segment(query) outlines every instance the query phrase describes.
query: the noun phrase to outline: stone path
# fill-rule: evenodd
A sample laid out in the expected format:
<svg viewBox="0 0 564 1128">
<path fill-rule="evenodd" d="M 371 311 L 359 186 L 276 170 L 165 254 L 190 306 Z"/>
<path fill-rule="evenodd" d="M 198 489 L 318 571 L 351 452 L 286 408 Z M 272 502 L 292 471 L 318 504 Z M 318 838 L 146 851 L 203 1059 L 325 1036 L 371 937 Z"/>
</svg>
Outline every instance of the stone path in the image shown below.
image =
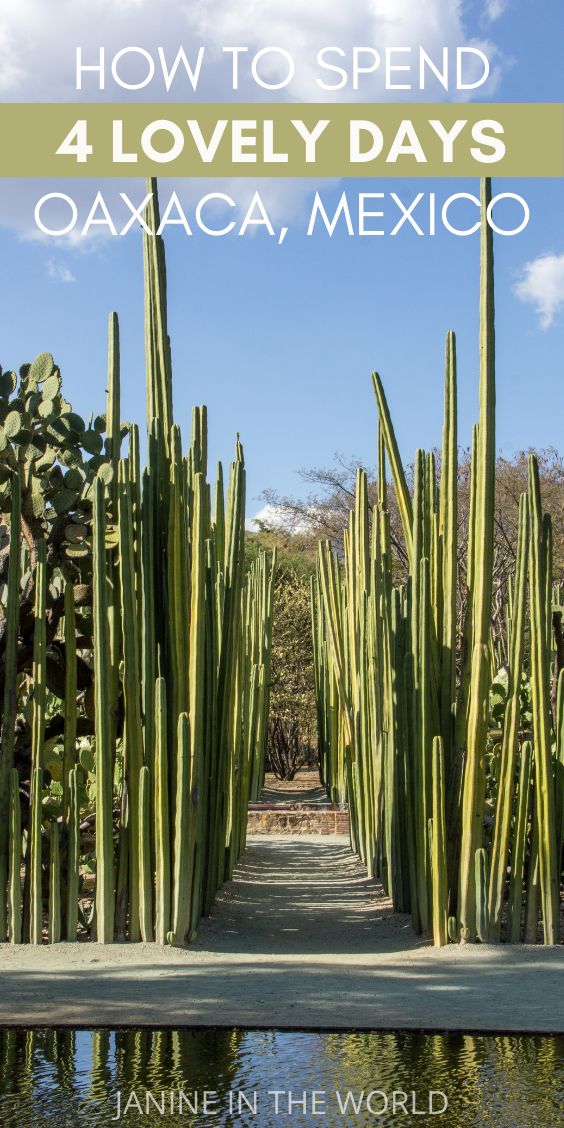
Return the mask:
<svg viewBox="0 0 564 1128">
<path fill-rule="evenodd" d="M 196 944 L 185 950 L 139 945 L 62 944 L 50 947 L 0 946 L 0 1021 L 5 1024 L 136 1025 L 207 1025 L 310 1029 L 336 1028 L 564 1032 L 564 948 L 477 945 L 436 950 L 413 933 L 408 918 L 395 913 L 376 883 L 368 882 L 343 837 L 253 837 L 234 881 L 224 888 L 209 919 L 202 923 Z"/>
</svg>

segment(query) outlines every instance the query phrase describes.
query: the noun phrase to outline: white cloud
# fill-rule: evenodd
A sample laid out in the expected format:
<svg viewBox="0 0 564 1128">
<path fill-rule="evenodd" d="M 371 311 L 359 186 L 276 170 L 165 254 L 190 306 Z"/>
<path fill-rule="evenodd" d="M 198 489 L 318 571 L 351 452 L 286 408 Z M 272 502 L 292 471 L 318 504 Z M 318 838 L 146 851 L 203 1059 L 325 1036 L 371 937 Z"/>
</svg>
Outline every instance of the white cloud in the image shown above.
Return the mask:
<svg viewBox="0 0 564 1128">
<path fill-rule="evenodd" d="M 76 278 L 68 266 L 63 263 L 50 258 L 46 265 L 46 269 L 47 275 L 51 280 L 67 284 L 76 282 Z"/>
<path fill-rule="evenodd" d="M 514 292 L 520 300 L 532 304 L 540 316 L 540 327 L 545 330 L 552 326 L 558 314 L 564 307 L 564 254 L 544 253 L 523 266 L 521 277 L 514 286 Z"/>
<path fill-rule="evenodd" d="M 302 100 L 327 100 L 329 94 L 317 87 L 315 56 L 320 47 L 335 45 L 342 48 L 350 61 L 353 46 L 371 46 L 380 51 L 393 46 L 424 47 L 431 54 L 444 46 L 481 45 L 497 66 L 496 46 L 474 40 L 465 25 L 463 0 L 354 0 L 307 0 L 236 0 L 159 0 L 50 0 L 2 0 L 0 11 L 0 72 L 4 97 L 34 101 L 105 99 L 114 100 L 158 100 L 167 96 L 162 78 L 136 93 L 126 92 L 110 81 L 102 95 L 91 77 L 85 76 L 85 90 L 75 91 L 75 48 L 82 45 L 86 61 L 95 61 L 98 47 L 104 46 L 108 60 L 119 50 L 128 46 L 142 47 L 156 58 L 159 45 L 171 62 L 181 45 L 192 60 L 201 44 L 206 50 L 201 86 L 195 96 L 206 101 L 234 98 L 230 86 L 230 59 L 221 53 L 224 46 L 246 46 L 252 54 L 263 47 L 276 45 L 290 51 L 296 61 L 296 80 L 279 96 Z M 382 89 L 382 67 L 352 96 L 369 101 L 377 98 Z M 236 98 L 251 100 L 268 99 L 269 94 L 248 80 L 248 65 L 244 68 L 247 75 Z M 189 95 L 188 83 L 172 87 L 180 100 Z M 445 94 L 438 84 L 425 95 L 433 101 Z M 489 0 L 492 7 L 504 0 Z M 339 101 L 347 93 L 339 91 Z M 414 90 L 405 96 L 418 96 Z"/>
<path fill-rule="evenodd" d="M 486 19 L 491 22 L 494 22 L 504 14 L 509 4 L 509 0 L 486 0 L 485 11 Z"/>
<path fill-rule="evenodd" d="M 245 526 L 248 532 L 259 532 L 263 528 L 288 534 L 307 533 L 312 526 L 305 520 L 299 520 L 283 506 L 267 504 L 252 517 L 246 519 Z"/>
<path fill-rule="evenodd" d="M 283 508 L 278 506 L 268 504 L 263 507 L 251 518 L 247 518 L 245 524 L 247 531 L 254 532 L 258 532 L 264 527 L 271 529 L 287 532 L 291 531 L 289 522 Z"/>
</svg>

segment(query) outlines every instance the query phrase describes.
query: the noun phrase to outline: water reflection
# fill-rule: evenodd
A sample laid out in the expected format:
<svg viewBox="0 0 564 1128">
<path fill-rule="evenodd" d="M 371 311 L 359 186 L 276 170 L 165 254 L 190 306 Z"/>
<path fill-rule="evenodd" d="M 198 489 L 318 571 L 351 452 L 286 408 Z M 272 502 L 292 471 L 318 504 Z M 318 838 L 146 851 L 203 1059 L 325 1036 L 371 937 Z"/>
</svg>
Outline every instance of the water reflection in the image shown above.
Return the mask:
<svg viewBox="0 0 564 1128">
<path fill-rule="evenodd" d="M 516 1036 L 515 1037 L 394 1033 L 288 1033 L 272 1031 L 204 1030 L 110 1030 L 6 1029 L 0 1032 L 0 1123 L 3 1128 L 80 1125 L 107 1128 L 112 1124 L 156 1126 L 216 1124 L 231 1128 L 247 1125 L 392 1125 L 412 1123 L 453 1128 L 550 1128 L 560 1122 L 564 1105 L 564 1038 Z M 443 1092 L 448 1099 L 448 1109 L 442 1113 Z"/>
</svg>

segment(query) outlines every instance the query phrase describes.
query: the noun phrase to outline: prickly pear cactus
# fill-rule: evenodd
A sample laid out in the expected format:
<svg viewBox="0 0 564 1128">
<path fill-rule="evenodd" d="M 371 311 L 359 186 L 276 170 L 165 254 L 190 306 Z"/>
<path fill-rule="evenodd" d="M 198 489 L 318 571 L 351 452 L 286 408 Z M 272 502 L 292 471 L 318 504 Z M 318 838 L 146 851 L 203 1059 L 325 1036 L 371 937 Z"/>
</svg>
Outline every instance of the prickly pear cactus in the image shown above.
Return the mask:
<svg viewBox="0 0 564 1128">
<path fill-rule="evenodd" d="M 104 414 L 85 421 L 62 395 L 61 374 L 51 355 L 45 352 L 16 372 L 0 370 L 0 703 L 3 695 L 10 524 L 13 472 L 19 472 L 21 495 L 21 525 L 22 566 L 20 587 L 17 667 L 19 675 L 19 718 L 16 733 L 15 761 L 23 767 L 28 759 L 29 731 L 26 685 L 32 662 L 34 622 L 33 616 L 35 567 L 39 540 L 47 543 L 46 681 L 50 693 L 46 735 L 48 762 L 50 744 L 63 733 L 64 721 L 62 700 L 65 692 L 65 645 L 60 628 L 64 610 L 64 580 L 71 580 L 78 614 L 77 630 L 82 640 L 82 656 L 77 662 L 81 708 L 79 735 L 87 735 L 92 729 L 89 693 L 92 678 L 88 653 L 91 643 L 92 510 L 94 478 L 98 473 L 108 484 L 112 478 L 112 466 L 108 456 Z M 114 541 L 114 532 L 109 526 L 109 547 Z"/>
<path fill-rule="evenodd" d="M 112 477 L 112 468 L 107 456 L 105 440 L 105 415 L 100 415 L 86 422 L 75 412 L 62 394 L 60 372 L 50 353 L 41 353 L 32 364 L 21 367 L 18 380 L 14 371 L 0 372 L 0 514 L 10 513 L 10 472 L 19 466 L 22 480 L 22 531 L 29 545 L 41 537 L 49 539 L 51 556 L 54 548 L 59 562 L 83 560 L 91 554 L 87 541 L 92 509 L 92 482 L 98 471 L 108 484 Z"/>
</svg>

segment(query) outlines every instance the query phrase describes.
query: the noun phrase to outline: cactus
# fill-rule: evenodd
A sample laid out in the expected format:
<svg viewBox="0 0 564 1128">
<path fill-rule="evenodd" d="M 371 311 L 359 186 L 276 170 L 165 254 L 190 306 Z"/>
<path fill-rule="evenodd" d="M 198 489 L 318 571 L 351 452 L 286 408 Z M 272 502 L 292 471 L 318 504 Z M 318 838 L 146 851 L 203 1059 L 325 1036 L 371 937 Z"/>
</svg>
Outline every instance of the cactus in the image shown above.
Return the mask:
<svg viewBox="0 0 564 1128">
<path fill-rule="evenodd" d="M 524 654 L 529 526 L 527 495 L 521 495 L 519 510 L 519 528 L 513 611 L 507 704 L 505 715 L 497 804 L 492 845 L 489 881 L 489 907 L 490 941 L 499 940 L 509 846 L 510 826 L 513 806 L 515 766 L 519 739 L 520 699 Z"/>
<path fill-rule="evenodd" d="M 150 771 L 148 766 L 144 765 L 140 770 L 139 783 L 139 814 L 138 821 L 139 843 L 139 914 L 141 938 L 145 942 L 150 942 L 154 939 L 153 922 L 153 886 L 151 866 L 151 838 L 150 831 L 151 827 L 150 812 L 151 805 L 150 786 Z"/>
<path fill-rule="evenodd" d="M 454 728 L 454 704 L 456 692 L 457 595 L 458 566 L 457 543 L 458 509 L 458 493 L 457 472 L 458 462 L 457 439 L 457 390 L 456 345 L 455 334 L 450 331 L 447 335 L 445 367 L 445 397 L 440 492 L 440 531 L 442 547 L 442 604 L 441 671 L 440 701 L 441 709 L 441 729 L 447 772 L 451 765 Z"/>
<path fill-rule="evenodd" d="M 120 459 L 119 466 L 117 495 L 119 536 L 119 563 L 121 618 L 121 648 L 123 655 L 123 675 L 125 765 L 128 799 L 128 832 L 129 860 L 128 872 L 129 894 L 129 934 L 131 940 L 138 941 L 140 937 L 139 914 L 139 840 L 138 821 L 139 799 L 138 795 L 139 775 L 144 756 L 141 704 L 140 650 L 138 632 L 139 613 L 137 600 L 131 488 L 128 462 Z"/>
<path fill-rule="evenodd" d="M 531 759 L 531 743 L 527 740 L 523 745 L 521 751 L 517 800 L 517 807 L 512 847 L 512 855 L 508 909 L 508 940 L 512 943 L 518 943 L 521 937 L 521 924 L 524 870 L 527 841 L 528 820 L 530 799 Z"/>
<path fill-rule="evenodd" d="M 31 760 L 32 764 L 31 819 L 30 938 L 33 944 L 41 944 L 43 923 L 42 876 L 42 802 L 43 780 L 43 751 L 45 726 L 46 694 L 45 674 L 46 670 L 46 560 L 45 541 L 40 541 L 37 547 L 37 557 L 35 575 L 35 617 L 33 667 L 32 728 Z"/>
<path fill-rule="evenodd" d="M 488 864 L 486 850 L 482 847 L 476 851 L 475 862 L 475 872 L 476 892 L 475 896 L 476 906 L 476 929 L 478 937 L 482 942 L 487 942 L 489 935 L 489 920 L 487 895 L 488 889 Z"/>
<path fill-rule="evenodd" d="M 17 709 L 17 656 L 20 589 L 20 558 L 21 554 L 20 537 L 21 504 L 19 471 L 15 470 L 11 476 L 11 503 L 10 542 L 6 615 L 4 666 L 4 688 L 2 720 L 0 738 L 0 943 L 6 939 L 6 928 L 5 893 L 8 874 L 9 835 L 9 783 L 14 760 L 15 728 Z"/>
<path fill-rule="evenodd" d="M 70 775 L 76 761 L 77 715 L 76 701 L 77 695 L 76 634 L 76 621 L 73 584 L 66 581 L 64 593 L 64 623 L 65 669 L 64 724 L 64 747 L 62 773 L 63 779 L 63 824 L 67 829 L 70 816 Z"/>
<path fill-rule="evenodd" d="M 547 588 L 551 592 L 550 562 L 544 534 L 537 458 L 532 454 L 529 459 L 529 506 L 531 519 L 530 585 L 531 599 L 531 684 L 532 688 L 536 811 L 536 824 L 538 831 L 539 866 L 544 936 L 546 945 L 558 943 L 559 891 L 560 860 L 556 855 L 556 837 L 551 732 L 550 688 L 549 683 L 549 616 L 547 604 Z"/>
<path fill-rule="evenodd" d="M 170 928 L 170 866 L 168 753 L 167 726 L 166 686 L 164 678 L 157 678 L 155 685 L 155 731 L 156 735 L 155 754 L 154 818 L 155 824 L 156 882 L 156 909 L 155 938 L 157 943 L 163 945 L 166 941 Z"/>
<path fill-rule="evenodd" d="M 34 767 L 32 777 L 31 806 L 30 848 L 30 942 L 36 945 L 42 943 L 43 917 L 42 880 L 42 773 L 41 767 Z"/>
<path fill-rule="evenodd" d="M 79 878 L 80 844 L 80 812 L 79 797 L 78 768 L 74 765 L 69 774 L 69 810 L 67 824 L 67 897 L 66 920 L 66 939 L 72 941 L 76 940 L 78 921 Z"/>
<path fill-rule="evenodd" d="M 59 826 L 57 822 L 52 822 L 50 826 L 50 849 L 49 872 L 49 902 L 48 943 L 59 943 L 61 938 L 61 907 L 60 884 L 60 847 Z"/>
<path fill-rule="evenodd" d="M 49 874 L 49 937 L 77 937 L 80 843 L 79 787 L 83 771 L 94 772 L 96 891 L 92 930 L 101 944 L 128 937 L 182 942 L 194 937 L 202 911 L 207 911 L 244 847 L 249 790 L 262 784 L 270 680 L 269 661 L 275 561 L 263 556 L 246 577 L 244 554 L 245 467 L 239 436 L 225 499 L 222 467 L 218 468 L 212 507 L 207 475 L 207 409 L 194 408 L 191 444 L 187 455 L 173 418 L 171 353 L 167 327 L 166 270 L 163 239 L 144 235 L 148 466 L 141 472 L 138 429 L 120 420 L 120 346 L 117 314 L 109 315 L 107 413 L 84 422 L 61 396 L 61 374 L 48 352 L 15 375 L 0 372 L 0 512 L 11 511 L 12 536 L 7 591 L 0 594 L 7 609 L 7 629 L 0 641 L 4 656 L 2 755 L 0 770 L 0 937 L 6 938 L 6 904 L 14 912 L 15 884 L 8 885 L 8 857 L 15 859 L 17 844 L 7 824 L 20 806 L 8 794 L 15 748 L 26 764 L 25 725 L 16 725 L 18 673 L 32 674 L 31 820 L 25 889 L 31 939 L 40 943 L 43 923 L 42 858 L 43 790 L 50 821 L 57 802 L 49 778 L 62 779 L 62 827 L 52 829 Z M 21 556 L 35 580 L 35 614 L 28 614 L 30 583 L 20 585 Z M 61 712 L 46 720 L 46 687 L 61 701 Z M 158 227 L 158 197 L 153 181 L 147 226 Z M 121 458 L 121 441 L 129 435 L 128 458 Z M 81 738 L 94 738 L 94 759 Z M 156 886 L 155 927 L 153 931 L 153 878 Z M 62 890 L 66 895 L 63 920 L 59 903 Z M 33 660 L 29 626 L 33 622 Z"/>
<path fill-rule="evenodd" d="M 432 910 L 434 942 L 436 946 L 444 946 L 448 941 L 448 926 L 447 913 L 448 909 L 446 857 L 445 812 L 445 785 L 444 754 L 442 738 L 437 736 L 433 741 L 433 784 L 432 823 L 433 827 L 432 844 Z"/>
<path fill-rule="evenodd" d="M 96 914 L 98 943 L 109 943 L 113 941 L 115 904 L 114 893 L 113 808 L 113 763 L 110 716 L 111 690 L 111 672 L 108 631 L 105 532 L 105 494 L 103 481 L 97 477 L 94 487 L 93 573 L 94 579 L 94 630 L 96 757 Z"/>
<path fill-rule="evenodd" d="M 319 544 L 317 577 L 311 591 L 315 676 L 323 781 L 330 785 L 335 776 L 343 733 L 352 845 L 371 874 L 373 863 L 396 909 L 408 906 L 416 931 L 433 931 L 435 943 L 500 940 L 510 859 L 508 939 L 518 941 L 525 862 L 528 855 L 525 939 L 535 940 L 540 908 L 546 944 L 557 941 L 559 862 L 564 830 L 564 677 L 555 661 L 553 675 L 554 724 L 551 717 L 551 522 L 542 512 L 536 458 L 530 459 L 528 495 L 520 499 L 516 571 L 505 597 L 506 649 L 498 628 L 492 629 L 495 468 L 495 359 L 492 233 L 485 216 L 492 189 L 487 181 L 482 186 L 480 308 L 480 420 L 473 430 L 468 549 L 461 571 L 466 587 L 464 603 L 458 601 L 457 373 L 455 336 L 449 332 L 446 343 L 443 441 L 439 491 L 434 454 L 416 451 L 411 496 L 380 377 L 372 375 L 378 410 L 378 479 L 373 504 L 371 537 L 366 532 L 366 475 L 358 473 L 355 500 L 344 535 L 342 564 L 327 541 Z M 385 460 L 388 455 L 403 534 L 402 562 L 407 557 L 408 583 L 393 587 Z M 532 688 L 534 746 L 523 744 L 519 781 L 516 777 L 524 678 Z M 489 859 L 485 849 L 486 798 L 495 813 Z M 532 833 L 528 832 L 529 793 L 533 792 Z M 500 667 L 508 664 L 506 693 Z"/>
<path fill-rule="evenodd" d="M 480 411 L 477 466 L 475 536 L 479 547 L 474 564 L 472 600 L 473 631 L 468 724 L 466 737 L 467 753 L 464 774 L 459 889 L 459 915 L 462 928 L 468 931 L 468 939 L 474 940 L 476 932 L 476 884 L 473 870 L 476 852 L 482 845 L 482 824 L 485 795 L 484 747 L 487 733 L 487 705 L 490 675 L 489 664 L 489 642 L 492 596 L 495 472 L 495 356 L 493 277 L 493 246 L 492 231 L 486 219 L 486 209 L 491 197 L 490 182 L 484 182 L 482 191 L 481 241 L 482 245 L 480 299 Z"/>
<path fill-rule="evenodd" d="M 190 844 L 191 833 L 190 790 L 190 736 L 189 719 L 187 713 L 181 713 L 178 720 L 176 804 L 174 824 L 174 868 L 171 943 L 178 945 L 183 945 L 190 931 L 191 904 L 190 899 L 192 894 Z"/>
<path fill-rule="evenodd" d="M 9 857 L 8 880 L 8 938 L 11 944 L 21 944 L 22 934 L 21 891 L 21 810 L 19 790 L 19 774 L 17 768 L 12 768 L 10 772 L 9 791 Z"/>
</svg>

